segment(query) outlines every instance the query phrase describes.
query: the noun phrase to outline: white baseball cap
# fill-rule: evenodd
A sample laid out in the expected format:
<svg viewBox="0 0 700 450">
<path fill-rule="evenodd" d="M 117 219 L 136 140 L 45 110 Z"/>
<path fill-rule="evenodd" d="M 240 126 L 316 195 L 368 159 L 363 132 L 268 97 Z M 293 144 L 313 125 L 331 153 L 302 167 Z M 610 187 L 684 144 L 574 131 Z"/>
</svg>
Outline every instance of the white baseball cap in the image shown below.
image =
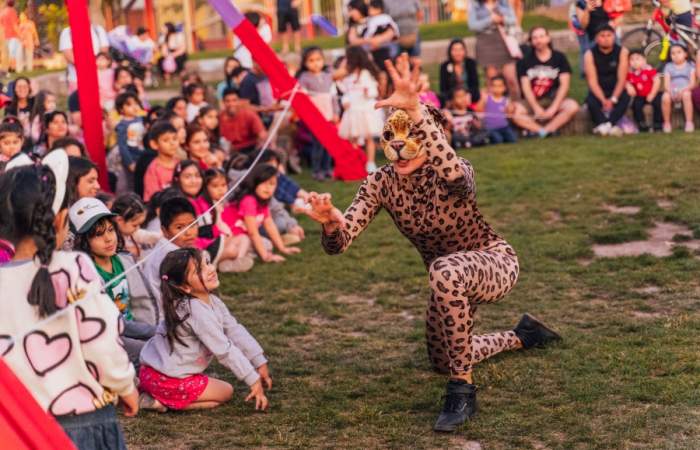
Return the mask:
<svg viewBox="0 0 700 450">
<path fill-rule="evenodd" d="M 72 227 L 75 233 L 80 234 L 87 233 L 96 222 L 105 217 L 117 216 L 109 210 L 103 202 L 95 198 L 87 197 L 81 199 L 72 206 L 69 211 L 69 216 Z"/>
</svg>

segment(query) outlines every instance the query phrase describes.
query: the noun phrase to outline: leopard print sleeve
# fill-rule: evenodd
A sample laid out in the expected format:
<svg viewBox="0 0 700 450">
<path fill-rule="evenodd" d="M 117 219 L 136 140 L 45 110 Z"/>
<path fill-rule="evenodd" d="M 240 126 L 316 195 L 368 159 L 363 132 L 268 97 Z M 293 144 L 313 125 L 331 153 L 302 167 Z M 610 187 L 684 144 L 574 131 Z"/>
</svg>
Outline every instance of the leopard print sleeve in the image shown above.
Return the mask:
<svg viewBox="0 0 700 450">
<path fill-rule="evenodd" d="M 351 204 L 346 210 L 344 214 L 345 222 L 345 226 L 336 230 L 332 234 L 321 233 L 321 243 L 326 253 L 331 255 L 343 253 L 350 245 L 369 224 L 380 210 L 383 206 L 379 195 L 384 175 L 382 169 L 369 176 L 360 186 Z"/>
<path fill-rule="evenodd" d="M 439 177 L 446 181 L 448 190 L 453 194 L 465 198 L 474 188 L 474 174 L 472 166 L 465 160 L 458 157 L 455 151 L 451 146 L 448 141 L 443 128 L 438 122 L 441 113 L 433 108 L 423 105 L 421 110 L 422 120 L 413 125 L 412 133 L 416 139 L 425 149 L 428 156 L 428 161 L 436 171 Z"/>
</svg>

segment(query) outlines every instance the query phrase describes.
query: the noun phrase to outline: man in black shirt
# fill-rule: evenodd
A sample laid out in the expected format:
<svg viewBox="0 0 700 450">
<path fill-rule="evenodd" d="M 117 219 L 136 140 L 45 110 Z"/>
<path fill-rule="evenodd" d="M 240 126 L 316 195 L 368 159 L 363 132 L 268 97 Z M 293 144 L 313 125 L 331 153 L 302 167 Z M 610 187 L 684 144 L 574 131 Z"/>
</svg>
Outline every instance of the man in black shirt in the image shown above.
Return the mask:
<svg viewBox="0 0 700 450">
<path fill-rule="evenodd" d="M 566 56 L 562 53 L 552 49 L 550 35 L 544 27 L 536 26 L 530 30 L 529 39 L 533 51 L 518 62 L 518 74 L 524 99 L 525 105 L 517 104 L 515 115 L 519 118 L 516 122 L 519 126 L 543 137 L 555 132 L 573 118 L 579 109 L 578 103 L 574 100 L 567 97 L 569 91 L 571 76 L 571 68 Z"/>
<path fill-rule="evenodd" d="M 615 43 L 616 36 L 613 28 L 609 25 L 603 25 L 596 35 L 596 45 L 586 52 L 584 59 L 584 65 L 589 91 L 586 101 L 594 126 L 594 133 L 602 135 L 621 135 L 622 131 L 617 125 L 618 121 L 623 117 L 630 102 L 630 98 L 625 88 L 628 70 L 629 51 Z"/>
</svg>

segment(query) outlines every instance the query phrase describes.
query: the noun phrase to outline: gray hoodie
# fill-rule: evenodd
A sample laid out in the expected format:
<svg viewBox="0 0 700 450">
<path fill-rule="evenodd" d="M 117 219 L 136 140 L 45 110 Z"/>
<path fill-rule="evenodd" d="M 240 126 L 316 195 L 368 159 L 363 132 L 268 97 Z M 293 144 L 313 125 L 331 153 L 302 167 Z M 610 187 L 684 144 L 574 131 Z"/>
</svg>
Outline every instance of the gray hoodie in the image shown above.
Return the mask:
<svg viewBox="0 0 700 450">
<path fill-rule="evenodd" d="M 140 362 L 169 377 L 182 378 L 204 372 L 215 356 L 220 363 L 230 369 L 236 377 L 251 387 L 259 378 L 256 369 L 268 362 L 262 348 L 246 329 L 233 317 L 224 303 L 216 296 L 210 294 L 210 306 L 197 299 L 189 299 L 179 303 L 177 310 L 180 317 L 190 314 L 177 330 L 178 335 L 185 345 L 174 339 L 172 350 L 168 341 L 164 322 L 159 323 L 155 336 L 151 338 L 141 351 Z"/>
</svg>

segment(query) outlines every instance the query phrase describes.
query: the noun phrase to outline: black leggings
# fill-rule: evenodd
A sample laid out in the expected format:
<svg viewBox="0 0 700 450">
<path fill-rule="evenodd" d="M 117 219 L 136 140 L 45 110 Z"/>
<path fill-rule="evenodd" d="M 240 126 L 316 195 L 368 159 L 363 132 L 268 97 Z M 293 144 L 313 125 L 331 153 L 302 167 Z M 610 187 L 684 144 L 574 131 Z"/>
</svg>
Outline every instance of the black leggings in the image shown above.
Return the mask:
<svg viewBox="0 0 700 450">
<path fill-rule="evenodd" d="M 623 117 L 630 103 L 630 98 L 626 91 L 623 90 L 612 110 L 606 115 L 603 111 L 601 102 L 591 93 L 588 94 L 586 101 L 591 118 L 595 126 L 608 122 L 614 125 Z"/>
<path fill-rule="evenodd" d="M 632 105 L 635 121 L 639 127 L 646 124 L 646 118 L 643 109 L 646 104 L 652 105 L 653 111 L 653 127 L 660 129 L 663 121 L 661 107 L 662 93 L 658 93 L 651 102 L 647 101 L 646 97 L 640 96 L 636 96 L 633 98 Z"/>
</svg>

